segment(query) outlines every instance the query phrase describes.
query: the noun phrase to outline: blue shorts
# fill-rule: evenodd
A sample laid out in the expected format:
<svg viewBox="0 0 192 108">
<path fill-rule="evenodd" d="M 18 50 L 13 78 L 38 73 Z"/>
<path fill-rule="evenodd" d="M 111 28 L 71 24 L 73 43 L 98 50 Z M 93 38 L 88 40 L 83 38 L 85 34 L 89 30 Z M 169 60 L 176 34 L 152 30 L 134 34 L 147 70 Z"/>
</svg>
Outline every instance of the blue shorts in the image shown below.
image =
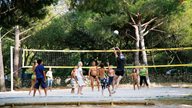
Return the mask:
<svg viewBox="0 0 192 108">
<path fill-rule="evenodd" d="M 47 87 L 46 82 L 45 83 L 44 78 L 37 78 L 36 81 L 34 88 L 39 89 L 40 84 L 43 89 Z"/>
<path fill-rule="evenodd" d="M 51 79 L 46 80 L 49 81 L 47 83 L 48 87 L 52 87 L 52 84 L 53 80 Z"/>
<path fill-rule="evenodd" d="M 107 85 L 107 79 L 105 78 L 101 78 L 100 81 L 102 89 L 105 89 Z"/>
<path fill-rule="evenodd" d="M 108 86 L 112 85 L 113 81 L 113 78 L 115 77 L 111 76 L 113 77 L 109 76 L 107 86 Z"/>
</svg>

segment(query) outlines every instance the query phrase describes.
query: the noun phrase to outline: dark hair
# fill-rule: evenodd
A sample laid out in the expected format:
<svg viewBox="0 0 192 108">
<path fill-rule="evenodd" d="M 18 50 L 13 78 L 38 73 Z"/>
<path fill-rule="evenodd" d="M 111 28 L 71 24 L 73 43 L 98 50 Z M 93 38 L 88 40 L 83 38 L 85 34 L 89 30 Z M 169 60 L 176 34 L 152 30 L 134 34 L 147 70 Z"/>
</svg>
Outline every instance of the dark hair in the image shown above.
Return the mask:
<svg viewBox="0 0 192 108">
<path fill-rule="evenodd" d="M 104 63 L 101 63 L 100 66 L 102 68 L 104 68 Z"/>
<path fill-rule="evenodd" d="M 37 61 L 38 64 L 41 64 L 42 62 L 41 58 L 40 60 L 39 58 Z"/>
<path fill-rule="evenodd" d="M 115 50 L 119 50 L 119 48 L 115 47 Z"/>
</svg>

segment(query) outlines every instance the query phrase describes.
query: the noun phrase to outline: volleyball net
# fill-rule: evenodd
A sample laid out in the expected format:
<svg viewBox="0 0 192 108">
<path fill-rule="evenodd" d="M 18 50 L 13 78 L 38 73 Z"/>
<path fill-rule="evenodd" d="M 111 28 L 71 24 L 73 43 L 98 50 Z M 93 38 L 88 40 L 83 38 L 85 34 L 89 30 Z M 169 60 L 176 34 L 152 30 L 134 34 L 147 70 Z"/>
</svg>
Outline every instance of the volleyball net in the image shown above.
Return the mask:
<svg viewBox="0 0 192 108">
<path fill-rule="evenodd" d="M 71 50 L 67 49 L 63 50 L 51 50 L 29 49 L 20 49 L 20 64 L 19 62 L 21 76 L 23 80 L 23 81 L 28 84 L 21 84 L 25 87 L 28 87 L 30 84 L 30 77 L 32 74 L 31 66 L 32 67 L 34 61 L 38 59 L 42 59 L 43 61 L 43 65 L 45 66 L 46 70 L 48 70 L 47 68 L 51 67 L 53 71 L 53 75 L 56 81 L 55 85 L 67 85 L 63 83 L 65 83 L 65 79 L 69 76 L 71 71 L 74 66 L 76 66 L 79 61 L 83 61 L 84 67 L 83 65 L 84 75 L 87 75 L 92 61 L 101 62 L 105 64 L 106 67 L 108 61 L 115 69 L 116 63 L 116 59 L 114 55 L 114 50 Z M 192 52 L 192 47 L 187 47 L 183 48 L 164 48 L 139 50 L 131 49 L 125 50 L 121 50 L 122 52 L 125 56 L 126 60 L 125 64 L 126 72 L 124 80 L 122 80 L 122 82 L 127 83 L 131 82 L 129 76 L 129 75 L 132 71 L 132 68 L 138 67 L 142 67 L 140 66 L 134 66 L 134 58 L 135 52 L 139 52 L 140 58 L 138 59 L 142 60 L 142 56 L 141 52 L 146 51 L 147 55 L 148 65 L 146 66 L 141 66 L 149 69 L 149 76 L 151 77 L 151 81 L 160 83 L 163 82 L 187 82 L 191 83 L 192 81 L 192 56 L 191 58 Z M 14 58 L 14 48 L 12 48 L 11 59 L 12 62 Z M 13 67 L 13 62 L 11 64 Z M 13 70 L 12 73 L 14 73 Z M 56 79 L 61 79 L 59 80 Z"/>
<path fill-rule="evenodd" d="M 22 68 L 30 68 L 32 65 L 33 61 L 34 61 L 38 59 L 42 59 L 44 63 L 45 67 L 60 68 L 73 68 L 78 62 L 79 61 L 83 61 L 85 67 L 83 68 L 89 68 L 90 64 L 93 60 L 98 61 L 105 63 L 108 62 L 112 65 L 115 65 L 116 60 L 114 54 L 113 55 L 114 50 L 48 50 L 28 49 L 22 49 Z M 134 66 L 132 65 L 134 61 L 134 53 L 137 52 L 146 51 L 147 55 L 148 63 L 149 65 L 144 67 L 152 68 L 161 67 L 179 67 L 192 66 L 192 62 L 191 64 L 192 58 L 192 57 L 189 56 L 192 54 L 192 47 L 188 47 L 184 48 L 173 48 L 155 49 L 135 50 L 121 50 L 125 56 L 126 58 L 126 64 L 125 68 L 141 67 L 139 66 Z M 142 59 L 141 57 L 140 55 L 140 59 Z"/>
</svg>

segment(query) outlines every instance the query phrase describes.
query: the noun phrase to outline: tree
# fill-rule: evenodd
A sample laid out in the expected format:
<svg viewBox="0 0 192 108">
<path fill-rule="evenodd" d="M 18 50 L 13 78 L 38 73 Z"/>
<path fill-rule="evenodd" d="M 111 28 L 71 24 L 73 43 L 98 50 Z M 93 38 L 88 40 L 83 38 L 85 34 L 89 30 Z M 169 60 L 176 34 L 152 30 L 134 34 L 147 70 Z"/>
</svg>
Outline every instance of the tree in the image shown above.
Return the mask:
<svg viewBox="0 0 192 108">
<path fill-rule="evenodd" d="M 0 92 L 7 90 L 5 89 L 5 85 L 4 72 L 4 66 L 3 61 L 2 48 L 2 43 L 1 30 L 3 28 L 0 28 Z"/>
<path fill-rule="evenodd" d="M 183 1 L 181 0 L 182 1 L 179 7 L 177 7 L 178 9 L 176 10 L 179 10 L 175 12 L 170 15 L 166 23 L 165 28 L 166 30 L 167 28 L 169 35 L 170 33 L 169 37 L 175 38 L 174 39 L 176 43 L 173 44 L 176 44 L 178 46 L 190 46 L 192 45 L 190 40 L 192 39 L 191 34 L 192 36 L 192 21 L 190 20 L 192 17 L 192 13 L 191 15 L 192 9 L 191 7 L 192 1 L 188 0 Z M 171 46 L 171 43 L 167 43 L 170 44 Z"/>
<path fill-rule="evenodd" d="M 15 37 L 16 37 L 15 42 L 16 43 L 14 57 L 14 68 L 15 76 L 16 80 L 18 80 L 18 76 L 19 66 L 18 68 L 19 62 L 19 48 L 21 43 L 19 42 L 22 40 L 23 40 L 27 37 L 24 37 L 24 39 L 20 39 L 22 33 L 19 33 L 19 29 L 17 25 L 19 25 L 24 32 L 26 28 L 30 28 L 30 26 L 34 26 L 36 22 L 37 22 L 42 19 L 44 19 L 49 12 L 49 9 L 46 7 L 49 6 L 52 4 L 57 3 L 58 0 L 27 0 L 29 1 L 23 0 L 3 0 L 1 1 L 0 2 L 0 17 L 1 23 L 0 21 L 0 26 L 4 28 L 4 30 L 14 27 L 16 28 Z"/>
<path fill-rule="evenodd" d="M 27 26 L 32 24 L 38 20 L 38 19 L 42 19 L 45 18 L 46 14 L 49 12 L 47 8 L 44 7 L 49 6 L 52 4 L 57 3 L 58 0 L 27 0 L 29 1 L 23 0 L 2 0 L 0 3 L 0 16 L 1 14 L 0 21 L 1 19 L 0 26 L 1 26 L 5 28 L 9 28 L 16 25 L 20 25 L 24 27 L 28 27 Z"/>
<path fill-rule="evenodd" d="M 101 14 L 103 16 L 109 16 L 109 18 L 116 14 L 120 17 L 125 17 L 119 21 L 120 22 L 114 24 L 114 23 L 110 25 L 110 22 L 108 27 L 120 29 L 120 34 L 125 36 L 124 39 L 125 40 L 127 36 L 131 36 L 135 41 L 135 48 L 145 50 L 145 43 L 146 35 L 154 31 L 162 32 L 161 30 L 157 30 L 156 28 L 163 24 L 164 19 L 166 19 L 168 15 L 173 12 L 179 9 L 177 8 L 180 3 L 180 1 L 174 0 L 162 0 L 164 1 L 158 0 L 149 0 L 145 1 L 141 0 L 124 0 L 122 1 L 118 0 L 114 1 L 92 0 L 93 1 L 87 0 L 80 0 L 82 1 L 74 0 L 68 0 L 72 2 L 70 2 L 71 8 L 78 11 L 93 11 L 93 12 Z M 142 60 L 146 65 L 148 64 L 146 51 L 142 51 Z M 140 56 L 138 51 L 135 54 L 135 64 L 139 65 L 140 59 L 139 61 Z M 134 29 L 135 33 L 133 35 L 133 32 L 130 34 L 126 32 L 132 30 L 129 26 L 126 26 L 126 24 L 130 24 Z M 113 20 L 113 22 L 114 22 L 118 21 L 118 17 L 117 19 Z M 103 20 L 102 17 L 101 20 Z"/>
</svg>

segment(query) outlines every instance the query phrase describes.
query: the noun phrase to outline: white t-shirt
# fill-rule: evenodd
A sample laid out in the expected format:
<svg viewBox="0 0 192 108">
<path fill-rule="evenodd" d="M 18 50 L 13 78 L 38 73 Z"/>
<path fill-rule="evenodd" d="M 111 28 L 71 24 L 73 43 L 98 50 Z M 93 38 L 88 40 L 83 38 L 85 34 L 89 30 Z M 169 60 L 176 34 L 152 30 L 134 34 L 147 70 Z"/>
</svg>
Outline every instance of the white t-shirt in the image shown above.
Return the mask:
<svg viewBox="0 0 192 108">
<path fill-rule="evenodd" d="M 48 79 L 48 80 L 52 80 L 53 78 L 52 71 L 48 71 L 46 74 L 46 75 Z"/>
</svg>

